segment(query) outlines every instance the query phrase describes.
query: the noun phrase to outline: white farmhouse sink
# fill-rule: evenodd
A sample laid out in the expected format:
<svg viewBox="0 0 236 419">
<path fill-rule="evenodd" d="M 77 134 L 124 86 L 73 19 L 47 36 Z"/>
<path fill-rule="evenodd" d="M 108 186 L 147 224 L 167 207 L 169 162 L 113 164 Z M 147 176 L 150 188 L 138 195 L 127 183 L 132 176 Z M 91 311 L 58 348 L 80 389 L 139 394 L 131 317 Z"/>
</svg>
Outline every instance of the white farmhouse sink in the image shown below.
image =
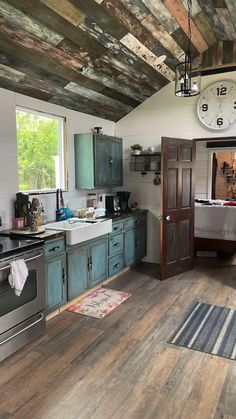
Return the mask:
<svg viewBox="0 0 236 419">
<path fill-rule="evenodd" d="M 66 235 L 66 244 L 71 245 L 77 244 L 86 241 L 106 234 L 112 231 L 112 220 L 91 220 L 71 218 L 71 219 L 63 221 L 58 222 L 50 223 L 45 226 L 46 229 L 64 231 Z"/>
</svg>

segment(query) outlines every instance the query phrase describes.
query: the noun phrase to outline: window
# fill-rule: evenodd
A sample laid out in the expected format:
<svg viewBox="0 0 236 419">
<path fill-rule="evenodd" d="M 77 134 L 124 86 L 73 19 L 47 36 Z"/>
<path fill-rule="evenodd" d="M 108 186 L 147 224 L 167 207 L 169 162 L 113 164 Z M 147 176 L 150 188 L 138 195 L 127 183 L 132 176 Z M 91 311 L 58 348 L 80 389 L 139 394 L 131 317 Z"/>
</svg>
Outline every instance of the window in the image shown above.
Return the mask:
<svg viewBox="0 0 236 419">
<path fill-rule="evenodd" d="M 23 108 L 17 107 L 16 112 L 17 140 L 18 167 L 19 183 L 19 190 L 31 192 L 49 192 L 58 188 L 66 189 L 65 178 L 65 137 L 64 128 L 65 120 L 64 118 Z"/>
</svg>

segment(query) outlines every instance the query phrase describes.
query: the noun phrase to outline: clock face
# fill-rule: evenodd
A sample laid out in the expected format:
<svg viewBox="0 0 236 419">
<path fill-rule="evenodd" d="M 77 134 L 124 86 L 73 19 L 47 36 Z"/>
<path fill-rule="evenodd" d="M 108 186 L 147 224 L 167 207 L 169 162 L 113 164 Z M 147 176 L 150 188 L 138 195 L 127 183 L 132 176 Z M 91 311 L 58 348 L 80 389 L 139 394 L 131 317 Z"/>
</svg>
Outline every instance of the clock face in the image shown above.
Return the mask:
<svg viewBox="0 0 236 419">
<path fill-rule="evenodd" d="M 236 118 L 236 83 L 232 81 L 223 80 L 212 84 L 209 86 L 202 92 L 198 101 L 197 109 L 197 113 L 200 120 L 207 128 L 217 131 L 226 129 L 235 122 Z"/>
</svg>

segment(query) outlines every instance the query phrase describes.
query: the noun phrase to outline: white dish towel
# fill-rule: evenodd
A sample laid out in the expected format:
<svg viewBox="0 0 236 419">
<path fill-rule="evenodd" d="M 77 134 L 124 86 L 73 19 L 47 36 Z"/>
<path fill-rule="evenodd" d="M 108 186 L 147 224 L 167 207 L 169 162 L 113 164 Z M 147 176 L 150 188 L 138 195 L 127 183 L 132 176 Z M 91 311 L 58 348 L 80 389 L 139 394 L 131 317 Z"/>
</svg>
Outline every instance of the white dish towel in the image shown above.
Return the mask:
<svg viewBox="0 0 236 419">
<path fill-rule="evenodd" d="M 21 293 L 25 284 L 25 282 L 28 276 L 28 269 L 24 260 L 23 259 L 19 259 L 11 262 L 10 263 L 11 266 L 10 271 L 8 278 L 9 283 L 12 288 L 15 288 L 15 294 L 19 297 Z"/>
</svg>

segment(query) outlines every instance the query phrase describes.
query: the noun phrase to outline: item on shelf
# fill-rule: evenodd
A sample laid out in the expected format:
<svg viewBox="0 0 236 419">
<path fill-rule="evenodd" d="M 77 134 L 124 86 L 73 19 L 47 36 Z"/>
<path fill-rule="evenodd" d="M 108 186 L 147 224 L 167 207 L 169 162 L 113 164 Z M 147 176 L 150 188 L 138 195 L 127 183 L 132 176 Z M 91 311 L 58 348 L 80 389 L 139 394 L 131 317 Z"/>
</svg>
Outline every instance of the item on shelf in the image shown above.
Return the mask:
<svg viewBox="0 0 236 419">
<path fill-rule="evenodd" d="M 132 154 L 139 155 L 140 155 L 143 149 L 143 148 L 142 146 L 138 144 L 135 144 L 130 147 L 132 151 Z"/>
<path fill-rule="evenodd" d="M 102 127 L 94 127 L 94 129 L 93 129 L 96 134 L 102 134 Z"/>
</svg>

